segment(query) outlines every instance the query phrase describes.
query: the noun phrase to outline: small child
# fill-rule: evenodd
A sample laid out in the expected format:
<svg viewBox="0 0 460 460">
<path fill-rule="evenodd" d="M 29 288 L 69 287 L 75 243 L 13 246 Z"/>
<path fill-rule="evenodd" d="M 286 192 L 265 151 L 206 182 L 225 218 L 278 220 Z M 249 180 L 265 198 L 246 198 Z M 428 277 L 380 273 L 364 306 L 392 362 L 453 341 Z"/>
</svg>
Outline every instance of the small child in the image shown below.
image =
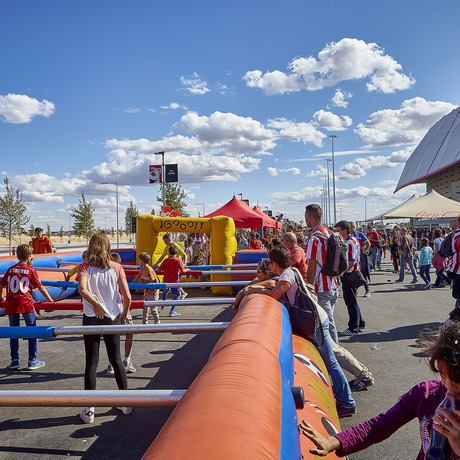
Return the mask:
<svg viewBox="0 0 460 460">
<path fill-rule="evenodd" d="M 183 264 L 182 260 L 177 256 L 178 250 L 176 246 L 169 246 L 169 257 L 163 261 L 158 271 L 159 274 L 164 274 L 163 283 L 179 283 L 179 276 L 180 272 L 188 272 L 192 270 L 186 269 Z M 179 300 L 181 297 L 179 288 L 168 288 L 163 291 L 163 300 L 167 299 L 168 294 L 169 290 L 175 296 L 174 300 Z M 168 315 L 172 317 L 181 315 L 175 311 L 176 307 L 177 306 L 173 306 L 170 311 Z"/>
<path fill-rule="evenodd" d="M 425 283 L 424 290 L 431 290 L 430 268 L 432 263 L 432 258 L 433 251 L 429 244 L 429 241 L 425 236 L 421 241 L 422 246 L 420 256 L 420 276 Z"/>
<path fill-rule="evenodd" d="M 126 373 L 135 373 L 136 371 L 132 363 L 131 359 L 131 355 L 133 344 L 133 334 L 125 334 L 125 357 L 123 361 L 123 365 L 125 369 Z M 111 252 L 111 259 L 115 262 L 121 265 L 122 260 L 119 254 L 115 252 Z M 130 311 L 127 312 L 126 319 L 120 324 L 125 325 L 133 325 L 132 315 L 131 317 Z M 114 375 L 115 373 L 110 363 L 109 362 L 107 369 L 107 374 Z M 83 254 L 83 259 L 85 259 L 86 251 Z"/>
<path fill-rule="evenodd" d="M 159 280 L 153 268 L 149 264 L 151 260 L 151 256 L 146 252 L 142 252 L 138 257 L 141 269 L 137 276 L 133 279 L 133 283 L 134 283 L 141 279 L 143 283 L 159 283 Z M 154 324 L 160 324 L 160 320 L 157 306 L 148 307 L 144 305 L 143 310 L 143 317 L 142 324 L 148 324 L 149 308 L 154 320 Z M 159 289 L 145 289 L 143 297 L 144 302 L 147 301 L 159 301 Z"/>
<path fill-rule="evenodd" d="M 31 294 L 32 290 L 36 288 L 50 302 L 54 302 L 46 289 L 41 283 L 35 269 L 31 267 L 33 260 L 33 249 L 26 244 L 22 244 L 17 247 L 16 252 L 19 262 L 8 269 L 4 276 L 0 281 L 0 298 L 3 294 L 3 288 L 7 288 L 5 312 L 9 317 L 9 326 L 16 327 L 20 325 L 20 315 L 21 313 L 27 326 L 36 326 L 36 315 L 34 309 L 34 302 Z M 29 346 L 29 351 L 28 370 L 33 370 L 45 366 L 45 362 L 37 359 L 37 350 L 38 338 L 28 338 Z M 19 344 L 19 339 L 15 338 L 10 338 L 11 364 L 7 367 L 12 370 L 18 370 L 20 365 Z"/>
</svg>

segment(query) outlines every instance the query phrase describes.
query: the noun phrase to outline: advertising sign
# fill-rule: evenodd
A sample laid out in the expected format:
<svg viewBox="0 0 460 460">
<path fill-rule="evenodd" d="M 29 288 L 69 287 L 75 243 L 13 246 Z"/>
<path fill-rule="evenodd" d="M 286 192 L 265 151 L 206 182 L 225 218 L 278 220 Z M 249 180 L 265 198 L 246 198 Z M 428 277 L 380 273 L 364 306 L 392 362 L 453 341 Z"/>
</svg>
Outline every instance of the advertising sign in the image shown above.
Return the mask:
<svg viewBox="0 0 460 460">
<path fill-rule="evenodd" d="M 158 183 L 158 184 L 162 183 L 162 165 L 150 165 L 149 168 L 149 183 L 151 184 Z"/>
<path fill-rule="evenodd" d="M 168 183 L 174 182 L 178 182 L 178 165 L 176 164 L 169 164 L 165 165 L 165 182 Z"/>
</svg>

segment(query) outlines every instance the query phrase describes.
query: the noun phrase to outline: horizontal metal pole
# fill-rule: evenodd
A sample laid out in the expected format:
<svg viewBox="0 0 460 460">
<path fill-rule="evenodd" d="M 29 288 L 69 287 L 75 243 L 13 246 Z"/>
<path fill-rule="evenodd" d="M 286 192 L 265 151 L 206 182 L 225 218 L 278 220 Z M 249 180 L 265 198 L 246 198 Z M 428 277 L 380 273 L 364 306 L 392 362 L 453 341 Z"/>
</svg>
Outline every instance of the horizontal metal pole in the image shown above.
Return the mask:
<svg viewBox="0 0 460 460">
<path fill-rule="evenodd" d="M 195 266 L 187 265 L 187 269 L 188 268 L 192 270 L 212 270 L 217 269 L 238 268 L 242 268 L 257 267 L 259 263 L 245 263 L 243 264 L 238 264 L 216 265 L 205 265 L 199 266 L 201 265 Z M 140 270 L 141 266 L 131 265 L 123 265 L 121 266 L 125 269 L 136 269 Z"/>
<path fill-rule="evenodd" d="M 232 274 L 230 275 L 245 274 L 256 274 L 258 270 L 208 270 L 206 271 L 201 271 L 201 275 L 225 275 Z M 188 273 L 184 273 L 185 276 Z"/>
<path fill-rule="evenodd" d="M 192 299 L 176 300 L 168 300 L 148 301 L 144 301 L 144 306 L 174 306 L 203 305 L 232 304 L 235 300 L 235 298 L 203 298 L 199 299 L 191 298 Z"/>
<path fill-rule="evenodd" d="M 151 333 L 187 333 L 210 332 L 223 332 L 228 326 L 229 322 L 218 322 L 214 323 L 176 323 L 145 325 L 94 326 L 63 326 L 59 327 L 45 326 L 15 327 L 0 327 L 0 338 L 51 338 L 59 336 L 89 335 L 126 334 Z"/>
<path fill-rule="evenodd" d="M 227 281 L 203 282 L 164 283 L 128 283 L 130 289 L 163 289 L 183 287 L 184 288 L 212 287 L 225 286 L 240 286 L 247 285 L 248 281 L 234 281 L 231 280 Z M 78 283 L 76 282 L 55 281 L 49 280 L 43 280 L 41 281 L 44 286 L 65 287 L 78 287 Z"/>
<path fill-rule="evenodd" d="M 156 333 L 163 333 L 172 332 L 187 333 L 210 332 L 220 332 L 225 330 L 229 324 L 228 322 L 214 323 L 183 323 L 161 324 L 152 324 L 109 326 L 70 326 L 54 327 L 54 336 L 70 335 L 121 334 Z"/>
<path fill-rule="evenodd" d="M 72 271 L 73 267 L 68 268 L 64 268 L 44 267 L 34 266 L 35 270 L 39 271 L 50 272 L 58 272 L 67 273 L 71 271 Z"/>
<path fill-rule="evenodd" d="M 6 390 L 0 392 L 0 407 L 102 407 L 175 407 L 184 395 L 187 390 L 76 390 Z"/>
</svg>

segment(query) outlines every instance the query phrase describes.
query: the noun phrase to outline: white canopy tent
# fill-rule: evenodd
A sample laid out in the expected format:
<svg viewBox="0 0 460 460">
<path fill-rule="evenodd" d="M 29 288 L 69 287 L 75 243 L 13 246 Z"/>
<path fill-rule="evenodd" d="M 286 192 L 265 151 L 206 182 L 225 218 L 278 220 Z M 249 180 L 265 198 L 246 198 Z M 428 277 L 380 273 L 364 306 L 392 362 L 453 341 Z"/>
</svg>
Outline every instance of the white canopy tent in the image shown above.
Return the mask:
<svg viewBox="0 0 460 460">
<path fill-rule="evenodd" d="M 431 219 L 436 218 L 458 218 L 460 215 L 460 202 L 446 198 L 438 193 L 434 190 L 432 190 L 421 196 L 414 195 L 408 200 L 404 202 L 400 205 L 386 212 L 381 214 L 370 220 L 376 220 L 402 218 L 427 218 Z"/>
</svg>

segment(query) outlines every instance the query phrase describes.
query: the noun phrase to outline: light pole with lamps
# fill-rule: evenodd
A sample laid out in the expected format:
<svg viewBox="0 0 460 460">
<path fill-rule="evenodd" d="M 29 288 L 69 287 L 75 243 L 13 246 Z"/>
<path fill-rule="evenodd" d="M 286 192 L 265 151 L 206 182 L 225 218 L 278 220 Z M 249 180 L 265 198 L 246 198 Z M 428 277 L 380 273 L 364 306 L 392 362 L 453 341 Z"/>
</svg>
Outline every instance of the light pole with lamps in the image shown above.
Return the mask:
<svg viewBox="0 0 460 460">
<path fill-rule="evenodd" d="M 203 208 L 203 212 L 201 217 L 204 217 L 205 211 L 205 204 L 203 203 L 197 203 L 197 206 L 202 206 Z"/>
<path fill-rule="evenodd" d="M 161 155 L 162 159 L 162 169 L 161 174 L 162 178 L 163 206 L 164 208 L 166 205 L 166 201 L 165 182 L 165 164 L 164 159 L 165 151 L 160 151 L 162 152 L 157 152 L 153 154 L 156 155 Z"/>
<path fill-rule="evenodd" d="M 328 207 L 327 205 L 328 213 L 328 219 L 330 225 L 331 223 L 331 203 L 330 184 L 330 176 L 329 163 L 333 160 L 329 159 L 326 159 L 327 167 L 327 197 Z M 334 204 L 335 202 L 335 194 L 334 196 Z"/>
<path fill-rule="evenodd" d="M 334 141 L 339 136 L 334 135 L 330 135 L 329 138 L 331 139 L 332 143 L 332 166 L 333 172 L 332 170 L 333 176 L 333 193 L 334 213 L 334 224 L 337 223 L 336 206 L 336 198 L 335 177 L 335 170 L 334 149 Z"/>
<path fill-rule="evenodd" d="M 116 221 L 117 227 L 116 231 L 117 235 L 117 249 L 119 249 L 119 221 L 118 202 L 118 182 L 116 181 L 106 181 L 108 182 L 103 182 L 102 185 L 110 184 L 114 184 L 116 187 Z"/>
</svg>

